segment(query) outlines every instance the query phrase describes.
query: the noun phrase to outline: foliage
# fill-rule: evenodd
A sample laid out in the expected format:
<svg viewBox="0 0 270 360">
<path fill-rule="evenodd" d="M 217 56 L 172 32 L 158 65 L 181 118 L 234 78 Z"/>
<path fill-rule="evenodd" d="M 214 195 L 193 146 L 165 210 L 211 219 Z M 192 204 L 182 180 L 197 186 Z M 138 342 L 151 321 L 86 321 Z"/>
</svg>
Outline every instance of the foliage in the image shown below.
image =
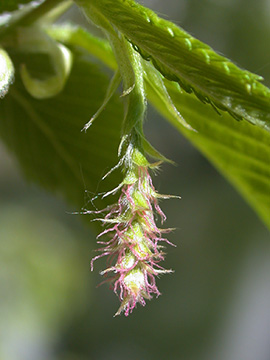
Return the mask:
<svg viewBox="0 0 270 360">
<path fill-rule="evenodd" d="M 93 58 L 84 58 L 81 71 L 77 64 L 84 50 L 114 70 L 118 67 L 108 41 L 95 37 L 81 28 L 69 25 L 47 26 L 48 39 L 42 30 L 34 39 L 23 30 L 14 31 L 12 36 L 2 36 L 2 42 L 16 66 L 16 81 L 8 95 L 1 103 L 1 135 L 12 151 L 16 153 L 24 171 L 29 177 L 46 187 L 59 192 L 78 206 L 83 206 L 83 194 L 85 189 L 96 192 L 101 175 L 116 161 L 111 146 L 116 147 L 120 137 L 120 102 L 115 96 L 110 101 L 106 111 L 86 135 L 79 131 L 88 120 L 96 111 L 104 96 L 108 83 L 98 70 L 103 80 L 86 75 L 93 67 Z M 151 11 L 133 2 L 114 1 L 113 5 L 103 1 L 81 1 L 80 5 L 85 7 L 87 12 L 94 8 L 101 12 L 131 41 L 135 49 L 161 71 L 165 77 L 178 82 L 180 87 L 174 82 L 166 80 L 156 71 L 149 61 L 143 60 L 148 98 L 157 109 L 195 144 L 222 172 L 240 191 L 268 225 L 270 212 L 269 183 L 270 139 L 268 133 L 258 127 L 268 128 L 269 104 L 269 90 L 257 81 L 258 77 L 240 69 L 226 59 L 216 54 L 206 45 L 193 38 L 175 25 L 158 17 Z M 44 79 L 52 79 L 60 42 L 77 49 L 76 61 L 67 85 L 63 92 L 51 99 L 38 101 L 28 94 L 21 82 L 19 75 L 22 63 L 28 64 L 29 71 L 38 79 L 39 88 L 46 88 Z M 204 104 L 204 101 L 223 109 L 238 118 L 243 118 L 257 125 L 257 127 L 251 126 L 243 122 L 236 122 L 224 113 L 220 116 Z M 2 94 L 13 79 L 13 65 L 6 60 L 10 70 L 10 78 L 2 88 Z M 102 189 L 113 187 L 117 181 L 112 175 Z M 22 114 L 25 123 L 15 117 L 16 109 L 23 109 Z M 189 124 L 197 132 L 187 131 L 180 123 Z M 197 101 L 193 95 L 187 95 L 181 89 L 194 92 L 201 101 Z M 11 10 L 11 2 L 6 2 L 6 8 L 2 3 L 2 10 Z M 54 158 L 55 164 L 51 166 L 51 154 L 56 154 Z M 44 142 L 44 137 L 50 137 L 54 140 Z M 8 55 L 3 48 L 2 53 L 7 60 Z M 56 72 L 56 82 L 59 82 L 59 76 Z M 14 41 L 14 37 L 19 40 L 20 45 Z M 29 126 L 24 126 L 34 117 Z M 44 145 L 35 147 L 32 143 Z M 93 154 L 89 163 L 88 155 Z M 80 81 L 76 72 L 80 71 Z M 95 145 L 91 138 L 100 144 Z M 68 73 L 64 73 L 64 77 L 68 78 Z M 96 92 L 90 92 L 95 86 Z M 113 135 L 113 141 L 107 141 Z M 33 46 L 39 43 L 45 45 Z M 78 102 L 83 105 L 78 108 Z M 34 131 L 34 126 L 40 129 Z M 97 137 L 95 131 L 101 135 Z"/>
<path fill-rule="evenodd" d="M 144 89 L 147 98 L 156 109 L 181 132 L 213 163 L 247 200 L 268 227 L 270 227 L 270 90 L 261 83 L 262 78 L 238 67 L 226 58 L 217 54 L 207 45 L 196 39 L 174 24 L 159 17 L 153 12 L 131 0 L 74 0 L 76 4 L 83 9 L 87 17 L 105 32 L 108 40 L 94 36 L 86 30 L 71 24 L 53 24 L 61 14 L 72 2 L 46 0 L 37 6 L 28 1 L 3 1 L 0 6 L 0 12 L 10 12 L 10 18 L 0 29 L 0 95 L 0 136 L 17 158 L 23 171 L 29 179 L 54 192 L 59 193 L 78 208 L 86 209 L 94 198 L 94 205 L 99 209 L 106 207 L 112 201 L 103 195 L 107 191 L 116 187 L 121 181 L 120 171 L 113 172 L 102 182 L 104 175 L 118 163 L 117 150 L 119 143 L 135 137 L 138 141 L 134 146 L 157 161 L 168 161 L 144 139 L 142 125 L 145 109 Z M 121 80 L 124 84 L 121 98 L 117 91 Z M 109 81 L 108 68 L 116 73 Z M 21 5 L 27 2 L 28 6 L 16 12 Z M 90 127 L 86 133 L 80 130 Z M 134 128 L 136 135 L 130 136 Z"/>
</svg>

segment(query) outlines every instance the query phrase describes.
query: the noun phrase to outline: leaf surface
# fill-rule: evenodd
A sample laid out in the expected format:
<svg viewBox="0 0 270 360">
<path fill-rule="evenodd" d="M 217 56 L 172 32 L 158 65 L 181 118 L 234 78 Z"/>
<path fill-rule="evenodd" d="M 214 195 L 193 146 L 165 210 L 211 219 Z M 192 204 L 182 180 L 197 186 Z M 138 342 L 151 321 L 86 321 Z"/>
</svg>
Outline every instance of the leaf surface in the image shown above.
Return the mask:
<svg viewBox="0 0 270 360">
<path fill-rule="evenodd" d="M 122 105 L 119 96 L 114 96 L 100 117 L 86 133 L 81 131 L 85 124 L 97 110 L 102 102 L 109 82 L 108 77 L 101 72 L 100 68 L 92 63 L 91 58 L 78 54 L 74 58 L 74 65 L 69 79 L 63 91 L 52 99 L 39 100 L 35 99 L 28 94 L 18 76 L 9 93 L 0 103 L 0 136 L 16 156 L 25 174 L 31 180 L 54 192 L 61 193 L 63 197 L 75 206 L 76 211 L 85 206 L 93 209 L 92 205 L 86 203 L 99 193 L 110 190 L 120 183 L 119 173 L 115 172 L 105 180 L 101 181 L 102 176 L 117 163 L 117 151 L 120 139 L 120 130 L 123 113 Z M 38 71 L 43 67 L 40 58 L 36 65 L 32 64 L 31 68 L 38 76 Z M 100 195 L 94 204 L 100 209 L 107 205 Z M 105 199 L 110 203 L 112 199 Z M 16 63 L 16 54 L 14 57 Z"/>
<path fill-rule="evenodd" d="M 222 117 L 212 112 L 211 109 L 204 107 L 195 97 L 180 93 L 178 88 L 171 83 L 166 82 L 167 87 L 174 103 L 177 108 L 188 123 L 197 130 L 197 133 L 188 131 L 184 128 L 160 100 L 158 94 L 153 89 L 149 89 L 149 97 L 153 105 L 181 132 L 191 141 L 238 190 L 270 229 L 270 136 L 269 132 L 246 122 L 235 122 L 228 114 L 223 113 Z"/>
<path fill-rule="evenodd" d="M 204 103 L 210 104 L 216 109 L 224 110 L 237 119 L 244 119 L 263 128 L 270 130 L 270 90 L 258 81 L 263 78 L 238 67 L 226 58 L 216 53 L 207 45 L 196 39 L 174 24 L 157 16 L 154 12 L 140 5 L 132 0 L 75 0 L 91 17 L 93 7 L 97 10 L 131 41 L 135 48 L 146 59 L 151 60 L 154 65 L 167 79 L 175 81 L 188 93 L 193 93 Z"/>
</svg>

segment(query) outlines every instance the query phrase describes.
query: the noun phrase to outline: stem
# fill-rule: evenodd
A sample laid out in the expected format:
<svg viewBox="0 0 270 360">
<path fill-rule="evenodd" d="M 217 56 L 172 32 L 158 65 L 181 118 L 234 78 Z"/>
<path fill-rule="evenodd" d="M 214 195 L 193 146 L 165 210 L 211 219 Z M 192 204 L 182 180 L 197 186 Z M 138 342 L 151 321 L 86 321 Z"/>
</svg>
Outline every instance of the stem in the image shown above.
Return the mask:
<svg viewBox="0 0 270 360">
<path fill-rule="evenodd" d="M 108 36 L 114 52 L 124 84 L 124 95 L 126 98 L 126 111 L 123 131 L 123 135 L 128 135 L 132 129 L 136 129 L 141 135 L 143 131 L 143 123 L 145 114 L 146 106 L 143 72 L 140 55 L 134 51 L 131 44 L 121 35 L 115 36 L 108 35 Z"/>
<path fill-rule="evenodd" d="M 13 21 L 12 21 L 5 27 L 0 28 L 0 41 L 14 31 L 15 28 L 19 26 L 28 26 L 32 24 L 49 12 L 58 5 L 67 0 L 46 0 L 46 1 L 37 7 L 29 11 L 25 14 Z"/>
<path fill-rule="evenodd" d="M 124 90 L 122 96 L 125 96 L 125 115 L 122 132 L 123 139 L 129 136 L 135 147 L 141 148 L 141 141 L 143 138 L 143 124 L 146 108 L 146 98 L 144 86 L 144 82 L 142 62 L 140 55 L 134 50 L 132 46 L 122 34 L 118 32 L 96 7 L 92 5 L 92 1 L 89 1 L 84 9 L 85 14 L 92 22 L 103 30 L 109 41 L 113 50 L 123 82 Z"/>
</svg>

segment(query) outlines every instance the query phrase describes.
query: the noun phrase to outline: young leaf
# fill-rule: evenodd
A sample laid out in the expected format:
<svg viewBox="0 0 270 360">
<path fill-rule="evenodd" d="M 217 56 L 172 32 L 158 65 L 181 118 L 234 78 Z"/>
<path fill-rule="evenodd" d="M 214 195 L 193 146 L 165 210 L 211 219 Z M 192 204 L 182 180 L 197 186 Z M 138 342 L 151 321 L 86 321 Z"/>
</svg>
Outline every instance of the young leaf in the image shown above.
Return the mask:
<svg viewBox="0 0 270 360">
<path fill-rule="evenodd" d="M 145 70 L 145 76 L 147 87 L 147 95 L 151 102 L 163 115 L 167 119 L 195 145 L 222 173 L 238 190 L 254 209 L 270 229 L 270 133 L 245 122 L 235 122 L 228 114 L 224 113 L 220 116 L 197 100 L 193 95 L 189 95 L 180 90 L 178 84 L 162 79 L 155 81 L 149 80 L 157 76 L 156 70 L 147 63 Z M 106 41 L 94 39 L 83 30 L 76 28 L 68 28 L 55 27 L 48 31 L 58 40 L 70 41 L 73 45 L 77 43 L 91 53 L 93 48 L 93 54 L 101 60 L 106 59 L 105 63 L 115 70 L 115 62 L 112 52 L 106 45 Z M 171 100 L 166 99 L 163 95 L 163 86 L 158 86 L 159 81 L 164 82 L 174 104 L 184 118 L 197 132 L 189 131 L 184 128 L 179 121 L 177 114 L 171 107 Z"/>
<path fill-rule="evenodd" d="M 239 68 L 227 59 L 214 52 L 210 47 L 196 39 L 174 24 L 157 16 L 154 12 L 138 4 L 132 0 L 75 0 L 90 16 L 93 6 L 98 11 L 132 42 L 134 48 L 138 50 L 145 59 L 151 60 L 155 67 L 168 79 L 178 82 L 182 88 L 189 93 L 193 92 L 202 102 L 211 104 L 214 108 L 218 108 L 226 111 L 237 119 L 244 119 L 263 128 L 270 130 L 270 90 L 259 82 L 261 77 Z"/>
<path fill-rule="evenodd" d="M 61 194 L 75 206 L 75 211 L 85 206 L 91 209 L 91 204 L 87 206 L 86 202 L 99 193 L 113 188 L 120 182 L 119 175 L 116 171 L 104 181 L 101 181 L 102 176 L 113 166 L 117 163 L 117 151 L 120 139 L 120 129 L 123 113 L 120 97 L 114 96 L 98 120 L 87 133 L 81 131 L 84 125 L 97 110 L 102 102 L 108 85 L 108 77 L 101 73 L 97 65 L 93 65 L 90 59 L 83 55 L 77 54 L 74 58 L 74 65 L 65 88 L 61 93 L 52 99 L 36 100 L 25 90 L 19 76 L 7 97 L 1 101 L 0 112 L 0 133 L 3 140 L 16 156 L 24 172 L 29 179 L 38 183 L 48 189 Z M 101 200 L 101 195 L 94 204 L 100 209 L 105 206 L 107 200 Z M 34 69 L 37 73 L 45 64 L 40 60 Z M 90 195 L 85 200 L 85 191 L 89 191 Z"/>
<path fill-rule="evenodd" d="M 30 53 L 41 53 L 46 54 L 49 58 L 54 71 L 53 75 L 48 76 L 44 79 L 33 78 L 29 72 L 25 64 L 22 64 L 20 68 L 21 72 L 21 76 L 24 84 L 29 93 L 34 97 L 38 99 L 43 99 L 55 96 L 62 90 L 70 73 L 72 65 L 72 54 L 70 50 L 63 45 L 56 42 L 50 37 L 38 26 L 33 26 L 24 28 L 18 30 L 18 44 L 17 49 L 23 52 Z"/>
</svg>

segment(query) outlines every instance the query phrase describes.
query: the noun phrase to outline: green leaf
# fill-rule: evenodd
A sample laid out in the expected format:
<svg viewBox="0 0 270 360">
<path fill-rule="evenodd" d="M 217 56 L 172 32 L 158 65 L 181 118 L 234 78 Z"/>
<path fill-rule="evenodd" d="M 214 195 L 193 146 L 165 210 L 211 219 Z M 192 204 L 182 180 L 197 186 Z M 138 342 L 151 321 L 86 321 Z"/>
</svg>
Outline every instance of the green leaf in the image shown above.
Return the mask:
<svg viewBox="0 0 270 360">
<path fill-rule="evenodd" d="M 14 69 L 13 64 L 10 58 L 5 50 L 0 48 L 0 98 L 4 97 L 8 91 L 9 87 L 12 82 L 14 78 Z"/>
<path fill-rule="evenodd" d="M 120 140 L 120 129 L 123 116 L 123 109 L 119 96 L 114 96 L 98 119 L 87 133 L 81 131 L 84 125 L 98 109 L 105 95 L 109 80 L 100 70 L 98 66 L 93 64 L 89 58 L 84 55 L 76 54 L 74 58 L 74 65 L 69 79 L 63 91 L 53 99 L 40 100 L 34 99 L 25 89 L 20 79 L 18 77 L 12 89 L 0 104 L 0 136 L 18 159 L 22 169 L 29 179 L 48 189 L 61 194 L 75 206 L 74 210 L 78 210 L 85 206 L 91 209 L 91 205 L 86 203 L 99 193 L 110 190 L 120 183 L 119 173 L 113 172 L 106 180 L 101 181 L 102 176 L 110 170 L 117 162 L 117 151 Z M 111 197 L 103 201 L 100 196 L 94 204 L 100 209 L 106 205 L 106 201 L 111 203 Z M 35 63 L 31 67 L 37 74 L 44 65 L 44 59 Z M 18 67 L 19 54 L 14 54 L 13 58 Z"/>
<path fill-rule="evenodd" d="M 145 63 L 145 76 L 147 87 L 147 95 L 153 105 L 181 132 L 192 142 L 237 189 L 255 210 L 270 229 L 270 133 L 246 122 L 235 122 L 228 114 L 224 113 L 220 116 L 204 105 L 193 95 L 188 95 L 180 90 L 178 84 L 163 79 L 149 63 Z M 111 68 L 115 69 L 115 61 L 111 50 L 107 48 L 105 41 L 93 39 L 84 30 L 75 28 L 64 29 L 67 33 L 63 34 L 63 29 L 54 27 L 53 34 L 56 39 L 74 43 L 78 40 L 78 44 L 93 54 L 101 60 L 106 59 L 106 64 L 112 64 Z M 171 101 L 185 119 L 198 132 L 188 131 L 182 126 L 176 111 L 172 107 Z M 163 97 L 163 85 L 157 85 L 164 82 L 171 98 Z M 152 81 L 159 75 L 159 80 Z M 100 43 L 99 49 L 96 48 L 99 41 Z"/>
<path fill-rule="evenodd" d="M 214 52 L 210 47 L 191 36 L 179 27 L 168 21 L 160 18 L 152 11 L 138 4 L 132 0 L 76 0 L 77 4 L 81 6 L 90 17 L 94 7 L 98 11 L 131 41 L 135 49 L 139 51 L 144 58 L 152 61 L 155 67 L 168 79 L 178 82 L 182 88 L 189 93 L 193 92 L 203 103 L 209 103 L 215 108 L 225 110 L 234 117 L 238 119 L 244 119 L 263 128 L 270 130 L 270 90 L 259 82 L 261 77 L 239 68 L 227 59 Z"/>
<path fill-rule="evenodd" d="M 1 0 L 0 7 L 0 14 L 4 12 L 11 12 L 16 10 L 20 7 L 19 6 L 27 4 L 31 2 L 33 2 L 33 0 Z"/>
<path fill-rule="evenodd" d="M 149 90 L 149 97 L 153 105 L 183 134 L 211 161 L 214 165 L 237 189 L 254 209 L 269 228 L 270 230 L 270 135 L 268 131 L 259 128 L 245 122 L 236 122 L 228 115 L 223 113 L 222 117 L 214 113 L 202 104 L 193 96 L 189 96 L 184 93 L 181 93 L 176 85 L 167 81 L 166 85 L 174 103 L 188 123 L 193 127 L 197 129 L 198 133 L 188 131 L 180 125 L 177 119 L 169 112 L 164 104 L 160 100 L 158 93 L 153 89 Z"/>
</svg>

